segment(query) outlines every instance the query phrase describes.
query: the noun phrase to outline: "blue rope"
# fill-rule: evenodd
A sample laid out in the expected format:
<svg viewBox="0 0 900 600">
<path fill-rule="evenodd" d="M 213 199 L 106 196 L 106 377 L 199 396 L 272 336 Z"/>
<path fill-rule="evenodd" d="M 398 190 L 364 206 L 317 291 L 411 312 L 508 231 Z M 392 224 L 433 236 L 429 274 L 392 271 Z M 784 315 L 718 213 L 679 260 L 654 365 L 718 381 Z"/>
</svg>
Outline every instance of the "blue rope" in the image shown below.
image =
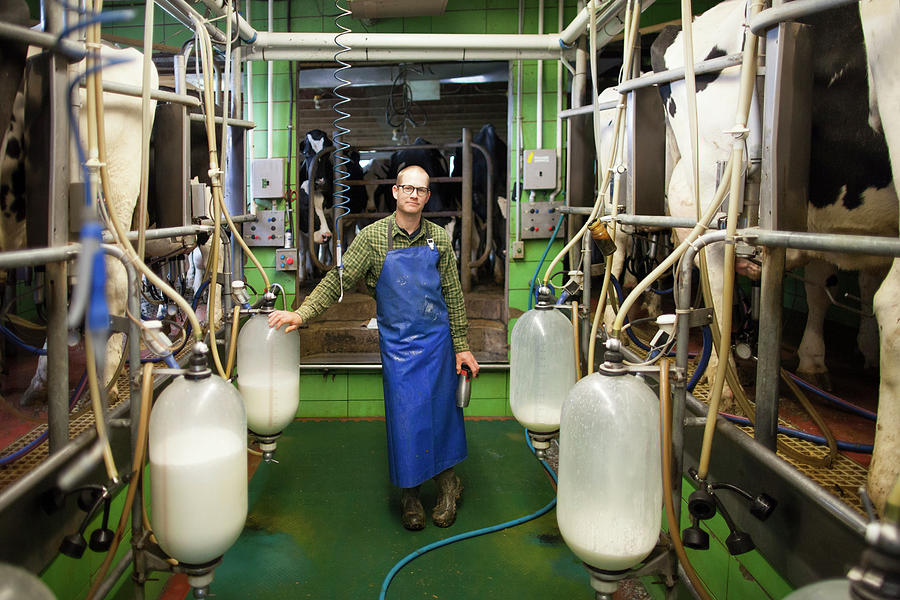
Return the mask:
<svg viewBox="0 0 900 600">
<path fill-rule="evenodd" d="M 385 578 L 382 584 L 379 600 L 385 600 L 387 590 L 394 576 L 407 564 L 416 558 L 430 551 L 455 542 L 506 529 L 537 518 L 547 513 L 555 507 L 557 500 L 555 496 L 547 505 L 532 514 L 499 524 L 471 531 L 431 543 L 416 550 L 405 557 L 395 564 Z M 545 461 L 541 459 L 541 463 L 556 483 L 557 476 Z M 526 440 L 531 451 L 535 453 L 533 446 L 526 433 Z"/>
</svg>

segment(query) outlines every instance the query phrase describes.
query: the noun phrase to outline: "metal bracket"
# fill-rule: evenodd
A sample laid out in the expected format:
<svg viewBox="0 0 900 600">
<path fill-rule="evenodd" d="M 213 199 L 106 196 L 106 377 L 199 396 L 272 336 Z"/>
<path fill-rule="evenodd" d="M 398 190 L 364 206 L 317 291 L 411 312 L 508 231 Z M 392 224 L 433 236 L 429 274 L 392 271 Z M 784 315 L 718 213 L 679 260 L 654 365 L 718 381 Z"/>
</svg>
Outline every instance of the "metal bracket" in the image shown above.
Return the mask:
<svg viewBox="0 0 900 600">
<path fill-rule="evenodd" d="M 673 557 L 672 546 L 669 535 L 665 532 L 660 532 L 660 537 L 656 546 L 641 567 L 628 572 L 628 578 L 635 578 L 657 574 L 662 575 L 668 588 L 672 588 L 676 583 L 676 563 Z"/>
<path fill-rule="evenodd" d="M 709 325 L 713 323 L 713 308 L 699 308 L 697 309 L 692 309 L 687 314 L 688 321 L 691 328 L 701 327 L 705 325 Z M 679 318 L 683 318 L 686 313 L 678 311 Z"/>
<path fill-rule="evenodd" d="M 109 315 L 109 325 L 111 330 L 113 331 L 127 334 L 130 331 L 131 323 L 129 319 L 125 317 L 116 315 Z"/>
</svg>

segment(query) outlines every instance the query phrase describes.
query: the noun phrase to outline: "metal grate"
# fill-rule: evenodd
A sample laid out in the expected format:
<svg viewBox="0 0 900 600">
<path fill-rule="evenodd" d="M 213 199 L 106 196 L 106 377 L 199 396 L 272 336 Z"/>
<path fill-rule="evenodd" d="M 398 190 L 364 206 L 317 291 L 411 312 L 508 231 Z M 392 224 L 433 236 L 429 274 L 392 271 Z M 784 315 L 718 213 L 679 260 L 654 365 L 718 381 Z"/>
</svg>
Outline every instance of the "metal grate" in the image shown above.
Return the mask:
<svg viewBox="0 0 900 600">
<path fill-rule="evenodd" d="M 779 456 L 818 484 L 825 490 L 864 516 L 866 515 L 859 493 L 859 487 L 866 484 L 868 469 L 850 459 L 840 452 L 838 452 L 830 467 L 816 467 L 786 456 L 782 452 L 778 452 Z M 823 459 L 828 453 L 828 447 L 778 433 L 778 441 L 800 454 Z M 708 385 L 701 381 L 694 389 L 693 396 L 708 405 L 710 391 Z M 635 332 L 644 343 L 649 343 L 653 333 L 649 328 L 642 330 L 636 325 Z M 699 361 L 699 357 L 689 360 L 688 379 L 692 376 Z M 737 426 L 749 436 L 753 437 L 753 427 Z M 791 423 L 779 418 L 779 426 L 794 427 Z"/>
<path fill-rule="evenodd" d="M 14 462 L 4 467 L 0 467 L 0 491 L 5 489 L 34 468 L 47 458 L 49 445 L 46 440 L 27 454 Z M 73 413 L 70 418 L 69 427 L 69 439 L 73 439 L 84 432 L 95 427 L 95 422 L 90 403 L 90 394 L 86 391 L 78 404 L 87 407 Z M 11 454 L 26 446 L 41 435 L 47 430 L 47 424 L 40 424 L 32 430 L 16 440 L 3 450 L 5 455 Z M 126 367 L 117 380 L 116 386 L 118 394 L 117 400 L 110 404 L 110 409 L 116 408 L 130 393 L 130 384 Z M 192 337 L 175 358 L 180 359 L 191 351 L 194 341 Z M 163 368 L 165 363 L 154 363 L 154 368 Z"/>
</svg>

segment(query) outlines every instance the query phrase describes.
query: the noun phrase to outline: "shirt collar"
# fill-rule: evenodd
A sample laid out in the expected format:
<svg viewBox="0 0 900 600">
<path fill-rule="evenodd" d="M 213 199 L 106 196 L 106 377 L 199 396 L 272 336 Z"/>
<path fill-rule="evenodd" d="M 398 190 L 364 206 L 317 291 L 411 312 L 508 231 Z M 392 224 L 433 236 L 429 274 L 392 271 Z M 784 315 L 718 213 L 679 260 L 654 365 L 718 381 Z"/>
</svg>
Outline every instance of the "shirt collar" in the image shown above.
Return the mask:
<svg viewBox="0 0 900 600">
<path fill-rule="evenodd" d="M 414 232 L 407 232 L 396 223 L 396 212 L 391 217 L 393 224 L 394 236 L 400 234 L 406 236 L 411 243 L 420 237 L 423 233 L 424 218 L 421 219 L 419 226 Z"/>
</svg>

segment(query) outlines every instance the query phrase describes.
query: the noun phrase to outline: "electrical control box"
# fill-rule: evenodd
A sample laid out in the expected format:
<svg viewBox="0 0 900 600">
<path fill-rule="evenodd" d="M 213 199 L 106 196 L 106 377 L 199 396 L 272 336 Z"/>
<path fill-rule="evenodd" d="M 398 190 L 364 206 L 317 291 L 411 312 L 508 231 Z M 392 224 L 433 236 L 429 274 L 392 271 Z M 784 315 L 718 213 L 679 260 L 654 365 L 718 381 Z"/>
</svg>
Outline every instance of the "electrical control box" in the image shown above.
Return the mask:
<svg viewBox="0 0 900 600">
<path fill-rule="evenodd" d="M 557 200 L 548 202 L 527 202 L 523 204 L 522 215 L 522 239 L 545 239 L 550 238 L 561 214 L 558 210 L 566 204 Z M 557 237 L 565 238 L 564 223 L 558 232 Z"/>
<path fill-rule="evenodd" d="M 285 212 L 280 210 L 273 211 L 259 210 L 257 213 L 257 221 L 243 223 L 242 236 L 248 246 L 267 246 L 271 247 L 284 246 L 285 222 Z"/>
<path fill-rule="evenodd" d="M 278 248 L 275 252 L 275 267 L 276 271 L 297 271 L 297 248 Z"/>
<path fill-rule="evenodd" d="M 523 163 L 524 189 L 555 189 L 557 182 L 557 171 L 556 150 L 551 149 L 541 150 L 536 149 L 534 150 L 524 150 Z"/>
<path fill-rule="evenodd" d="M 251 162 L 251 191 L 253 198 L 281 198 L 284 194 L 284 159 L 280 158 L 273 158 L 271 159 L 256 159 Z"/>
</svg>

